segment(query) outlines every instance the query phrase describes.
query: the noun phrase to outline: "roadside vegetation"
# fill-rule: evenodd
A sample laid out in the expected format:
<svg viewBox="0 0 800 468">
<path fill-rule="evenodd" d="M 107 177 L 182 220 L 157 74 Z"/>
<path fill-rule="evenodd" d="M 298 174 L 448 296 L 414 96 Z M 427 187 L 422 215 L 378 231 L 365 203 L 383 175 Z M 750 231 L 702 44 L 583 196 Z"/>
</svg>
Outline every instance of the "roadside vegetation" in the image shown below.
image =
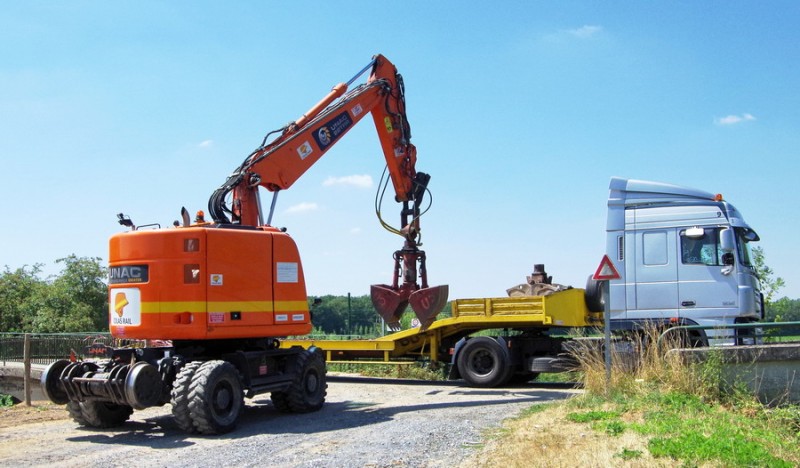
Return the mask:
<svg viewBox="0 0 800 468">
<path fill-rule="evenodd" d="M 800 408 L 796 405 L 764 406 L 742 387 L 731 387 L 723 383 L 720 360 L 713 357 L 703 365 L 688 365 L 675 359 L 667 360 L 653 347 L 645 347 L 633 363 L 626 355 L 614 355 L 610 382 L 607 386 L 604 358 L 601 352 L 587 348 L 581 356 L 583 372 L 574 375 L 584 386 L 585 394 L 563 402 L 534 406 L 526 413 L 506 423 L 502 429 L 487 435 L 488 443 L 468 464 L 472 466 L 500 467 L 533 466 L 746 466 L 783 467 L 800 466 Z"/>
</svg>

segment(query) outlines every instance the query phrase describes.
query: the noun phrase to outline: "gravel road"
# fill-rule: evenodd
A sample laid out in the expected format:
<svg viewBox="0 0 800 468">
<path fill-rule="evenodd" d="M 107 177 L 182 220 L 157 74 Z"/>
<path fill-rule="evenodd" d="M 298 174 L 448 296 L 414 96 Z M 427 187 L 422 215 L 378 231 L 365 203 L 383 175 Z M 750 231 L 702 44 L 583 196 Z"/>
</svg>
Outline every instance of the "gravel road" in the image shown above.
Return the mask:
<svg viewBox="0 0 800 468">
<path fill-rule="evenodd" d="M 495 389 L 475 389 L 448 382 L 426 382 L 329 376 L 328 395 L 324 408 L 318 412 L 306 414 L 282 414 L 274 409 L 267 395 L 248 400 L 238 428 L 232 433 L 221 436 L 188 435 L 179 430 L 172 419 L 169 406 L 136 412 L 128 423 L 112 430 L 91 430 L 80 428 L 70 420 L 45 422 L 3 429 L 0 433 L 0 466 L 135 466 L 139 467 L 212 466 L 244 466 L 265 465 L 279 467 L 454 467 L 474 451 L 484 429 L 499 426 L 502 420 L 511 417 L 533 404 L 568 398 L 578 391 L 565 387 L 546 384 Z"/>
</svg>

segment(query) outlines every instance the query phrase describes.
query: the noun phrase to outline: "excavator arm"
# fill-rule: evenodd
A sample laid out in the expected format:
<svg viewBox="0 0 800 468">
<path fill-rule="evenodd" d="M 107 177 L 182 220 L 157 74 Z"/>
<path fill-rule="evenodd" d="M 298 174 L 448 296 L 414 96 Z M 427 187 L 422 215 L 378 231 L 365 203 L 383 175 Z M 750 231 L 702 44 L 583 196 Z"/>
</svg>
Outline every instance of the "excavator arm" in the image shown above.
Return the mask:
<svg viewBox="0 0 800 468">
<path fill-rule="evenodd" d="M 289 188 L 351 129 L 368 114 L 372 115 L 397 201 L 402 203 L 400 229 L 389 229 L 405 238 L 404 246 L 394 254 L 395 265 L 392 285 L 373 285 L 371 289 L 372 300 L 379 314 L 394 328 L 398 327 L 400 316 L 409 302 L 424 327 L 428 326 L 447 302 L 448 286 L 428 287 L 424 252 L 418 249 L 420 209 L 430 176 L 416 171 L 416 148 L 410 141 L 410 126 L 407 120 L 403 80 L 393 64 L 381 55 L 375 55 L 371 62 L 348 82 L 335 85 L 330 93 L 301 117 L 267 136 L 259 147 L 254 150 L 209 199 L 209 213 L 215 223 L 257 226 L 271 223 L 278 192 Z M 259 186 L 273 193 L 269 214 L 265 221 L 259 195 Z M 366 82 L 348 90 L 355 80 L 367 70 L 371 72 Z M 279 134 L 271 141 L 267 141 L 272 134 Z M 422 285 L 417 282 L 418 272 Z"/>
</svg>

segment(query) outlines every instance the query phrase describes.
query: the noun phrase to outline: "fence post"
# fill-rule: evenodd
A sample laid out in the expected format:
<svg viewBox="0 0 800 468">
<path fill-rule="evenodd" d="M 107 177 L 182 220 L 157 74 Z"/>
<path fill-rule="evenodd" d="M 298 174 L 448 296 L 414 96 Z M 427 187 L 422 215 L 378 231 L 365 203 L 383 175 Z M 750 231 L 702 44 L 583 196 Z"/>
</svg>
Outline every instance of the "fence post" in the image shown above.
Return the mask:
<svg viewBox="0 0 800 468">
<path fill-rule="evenodd" d="M 26 406 L 31 406 L 31 357 L 30 334 L 25 333 L 24 338 L 23 355 L 24 365 L 24 394 Z"/>
</svg>

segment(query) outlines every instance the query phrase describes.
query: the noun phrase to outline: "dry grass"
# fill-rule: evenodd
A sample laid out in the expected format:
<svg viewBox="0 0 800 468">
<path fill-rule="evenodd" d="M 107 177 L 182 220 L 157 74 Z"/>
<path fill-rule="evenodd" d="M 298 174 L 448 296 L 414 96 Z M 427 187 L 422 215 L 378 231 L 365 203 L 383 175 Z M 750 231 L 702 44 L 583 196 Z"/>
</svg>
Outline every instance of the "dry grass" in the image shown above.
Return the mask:
<svg viewBox="0 0 800 468">
<path fill-rule="evenodd" d="M 683 454 L 655 457 L 651 454 L 653 431 L 668 431 L 657 436 L 662 439 L 680 435 L 683 426 L 643 430 L 633 429 L 658 425 L 659 417 L 654 423 L 652 411 L 664 411 L 665 417 L 681 420 L 690 420 L 707 429 L 708 434 L 724 432 L 720 427 L 750 427 L 750 419 L 753 424 L 749 435 L 737 435 L 737 451 L 745 447 L 758 454 L 759 446 L 778 459 L 765 458 L 788 466 L 800 462 L 800 453 L 795 442 L 800 432 L 788 433 L 779 427 L 800 427 L 800 411 L 778 412 L 770 417 L 770 410 L 751 403 L 752 399 L 721 395 L 713 366 L 703 368 L 690 366 L 677 360 L 668 360 L 653 345 L 659 334 L 649 330 L 621 346 L 612 355 L 611 379 L 607 382 L 604 352 L 590 340 L 585 340 L 576 351 L 581 364 L 585 394 L 570 401 L 547 405 L 540 412 L 533 408 L 529 414 L 505 422 L 503 428 L 486 436 L 487 441 L 483 449 L 460 466 L 470 467 L 589 467 L 730 466 L 727 449 L 723 446 L 716 455 L 703 456 L 694 454 L 683 460 Z M 609 432 L 602 423 L 575 422 L 569 415 L 605 412 L 614 413 L 613 422 L 623 429 Z M 681 401 L 664 406 L 657 395 L 686 395 L 687 408 Z M 662 348 L 680 347 L 678 342 L 663 343 Z M 766 466 L 763 459 L 755 465 Z M 708 417 L 695 412 L 708 412 Z"/>
<path fill-rule="evenodd" d="M 505 433 L 498 437 L 489 436 L 489 440 L 483 450 L 461 465 L 465 467 L 608 467 L 645 467 L 674 466 L 674 460 L 654 459 L 647 450 L 648 439 L 632 431 L 627 431 L 617 437 L 593 430 L 585 424 L 575 423 L 567 420 L 564 405 L 553 405 L 529 417 L 508 421 L 505 426 Z M 626 453 L 636 455 L 630 459 L 623 457 Z"/>
</svg>

